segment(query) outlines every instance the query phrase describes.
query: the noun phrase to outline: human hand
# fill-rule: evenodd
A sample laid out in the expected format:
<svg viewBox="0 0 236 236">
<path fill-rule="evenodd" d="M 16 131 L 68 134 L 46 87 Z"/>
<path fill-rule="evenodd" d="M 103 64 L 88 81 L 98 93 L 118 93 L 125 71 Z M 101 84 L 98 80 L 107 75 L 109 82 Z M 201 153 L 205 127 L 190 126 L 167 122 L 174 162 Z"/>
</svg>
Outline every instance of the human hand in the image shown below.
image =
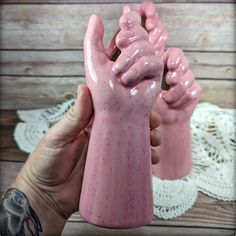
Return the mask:
<svg viewBox="0 0 236 236">
<path fill-rule="evenodd" d="M 91 126 L 91 119 L 93 115 L 92 101 L 88 87 L 82 84 L 78 88 L 78 95 L 74 105 L 64 116 L 61 120 L 52 127 L 46 134 L 40 143 L 30 156 L 12 186 L 24 192 L 27 196 L 32 206 L 38 215 L 43 226 L 43 233 L 58 233 L 62 230 L 66 220 L 73 212 L 78 211 L 78 207 L 82 182 L 85 162 L 86 158 Z M 160 144 L 160 135 L 156 128 L 160 125 L 160 117 L 152 111 L 150 118 L 150 139 L 153 147 Z M 154 150 L 152 153 L 152 164 L 158 163 L 159 158 Z"/>
<path fill-rule="evenodd" d="M 86 157 L 90 131 L 88 126 L 93 114 L 92 103 L 89 90 L 85 85 L 78 86 L 78 96 L 72 108 L 64 115 L 60 121 L 50 128 L 34 151 L 30 155 L 13 184 L 13 187 L 21 191 L 27 196 L 31 206 L 39 217 L 41 222 L 44 234 L 49 235 L 60 235 L 66 221 L 72 213 L 78 210 L 78 205 L 80 194 L 84 168 Z"/>
</svg>

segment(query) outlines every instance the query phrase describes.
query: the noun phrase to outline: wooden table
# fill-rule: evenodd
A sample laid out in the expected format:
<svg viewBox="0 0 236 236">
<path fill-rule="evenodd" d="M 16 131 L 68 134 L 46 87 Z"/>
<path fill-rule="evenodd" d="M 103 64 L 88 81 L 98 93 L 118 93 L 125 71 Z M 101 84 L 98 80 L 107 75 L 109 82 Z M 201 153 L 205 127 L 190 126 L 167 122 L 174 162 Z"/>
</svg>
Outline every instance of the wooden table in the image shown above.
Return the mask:
<svg viewBox="0 0 236 236">
<path fill-rule="evenodd" d="M 99 235 L 103 236 L 114 235 L 154 235 L 167 235 L 165 236 L 174 235 L 197 235 L 195 236 L 204 235 L 208 236 L 213 235 L 236 235 L 236 202 L 226 202 L 217 200 L 209 197 L 203 194 L 199 193 L 198 199 L 191 210 L 173 220 L 162 220 L 156 217 L 153 218 L 153 222 L 149 226 L 134 229 L 124 230 L 116 230 L 106 229 L 94 226 L 87 223 L 82 219 L 80 217 L 78 213 L 74 214 L 68 221 L 64 230 L 63 235 Z M 2 194 L 8 187 L 14 179 L 27 158 L 27 155 L 18 149 L 13 139 L 13 133 L 16 123 L 19 122 L 15 111 L 1 111 L 0 126 L 0 194 Z"/>
</svg>

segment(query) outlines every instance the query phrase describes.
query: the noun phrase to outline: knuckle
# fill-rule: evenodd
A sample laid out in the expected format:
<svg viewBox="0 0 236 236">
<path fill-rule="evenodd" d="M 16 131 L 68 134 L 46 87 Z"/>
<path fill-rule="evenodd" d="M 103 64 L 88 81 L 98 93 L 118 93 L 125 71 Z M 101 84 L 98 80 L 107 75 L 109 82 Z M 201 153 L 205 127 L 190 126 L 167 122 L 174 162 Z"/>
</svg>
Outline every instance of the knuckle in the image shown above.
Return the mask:
<svg viewBox="0 0 236 236">
<path fill-rule="evenodd" d="M 77 118 L 74 106 L 72 106 L 68 111 L 66 114 L 66 117 L 69 121 L 74 122 L 78 119 Z"/>
<path fill-rule="evenodd" d="M 135 44 L 133 49 L 134 51 L 134 55 L 138 57 L 141 57 L 143 55 L 144 49 L 143 48 L 138 45 L 140 44 Z"/>
<path fill-rule="evenodd" d="M 194 88 L 193 88 L 189 90 L 188 89 L 187 95 L 187 99 L 188 101 L 198 99 L 198 96 L 199 92 L 197 87 L 196 87 Z"/>
<path fill-rule="evenodd" d="M 186 91 L 187 89 L 186 85 L 187 86 L 186 80 L 181 80 L 178 86 L 179 86 L 179 87 L 182 91 Z"/>
<path fill-rule="evenodd" d="M 182 49 L 178 48 L 173 48 L 173 50 L 174 52 L 179 54 L 183 56 L 183 52 Z"/>
<path fill-rule="evenodd" d="M 142 58 L 140 59 L 143 65 L 148 66 L 149 64 L 149 58 L 146 56 L 142 56 Z"/>
</svg>

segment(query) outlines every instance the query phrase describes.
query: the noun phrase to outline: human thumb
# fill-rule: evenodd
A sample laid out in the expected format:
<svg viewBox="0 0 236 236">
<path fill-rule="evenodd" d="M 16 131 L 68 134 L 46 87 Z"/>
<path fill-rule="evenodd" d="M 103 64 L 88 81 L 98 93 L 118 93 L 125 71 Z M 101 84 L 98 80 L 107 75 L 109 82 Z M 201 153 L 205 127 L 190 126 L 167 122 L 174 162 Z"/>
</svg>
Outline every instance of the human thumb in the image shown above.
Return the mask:
<svg viewBox="0 0 236 236">
<path fill-rule="evenodd" d="M 89 123 L 92 117 L 93 112 L 92 101 L 90 93 L 88 87 L 85 85 L 80 85 L 78 88 L 78 94 L 74 104 L 69 110 L 62 118 L 62 119 L 51 128 L 48 135 L 51 137 L 55 140 L 60 142 L 68 141 L 68 138 L 72 138 L 78 135 Z"/>
</svg>

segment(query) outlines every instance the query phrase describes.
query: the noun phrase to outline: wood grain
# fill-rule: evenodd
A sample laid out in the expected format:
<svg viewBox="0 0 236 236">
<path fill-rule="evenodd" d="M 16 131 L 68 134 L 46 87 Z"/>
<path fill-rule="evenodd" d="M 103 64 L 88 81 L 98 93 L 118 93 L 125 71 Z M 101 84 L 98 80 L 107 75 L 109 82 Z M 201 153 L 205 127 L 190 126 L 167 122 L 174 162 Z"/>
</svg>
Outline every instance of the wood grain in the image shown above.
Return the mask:
<svg viewBox="0 0 236 236">
<path fill-rule="evenodd" d="M 82 49 L 83 40 L 89 16 L 94 13 L 100 14 L 104 20 L 105 28 L 105 44 L 107 44 L 117 30 L 118 26 L 118 20 L 121 14 L 122 4 L 77 4 L 73 5 L 67 4 L 63 5 L 26 4 L 20 5 L 2 5 L 1 14 L 1 49 Z M 182 4 L 175 3 L 171 4 L 160 4 L 157 8 L 164 25 L 169 32 L 169 46 L 175 46 L 180 47 L 186 50 L 217 51 L 236 51 L 235 32 L 235 19 L 234 4 L 190 4 Z"/>
<path fill-rule="evenodd" d="M 24 161 L 28 158 L 28 154 L 21 151 L 15 143 L 13 135 L 16 124 L 20 121 L 17 115 L 15 110 L 8 111 L 6 110 L 1 110 L 0 113 L 0 160 L 17 161 Z"/>
<path fill-rule="evenodd" d="M 0 198 L 4 193 L 10 186 L 16 177 L 24 163 L 22 162 L 20 162 L 0 161 Z"/>
<path fill-rule="evenodd" d="M 1 109 L 17 109 L 21 108 L 26 109 L 35 108 L 46 107 L 54 105 L 59 102 L 61 102 L 76 97 L 77 85 L 85 82 L 84 77 L 1 77 L 0 91 L 1 95 Z"/>
<path fill-rule="evenodd" d="M 1 75 L 17 75 L 26 76 L 30 75 L 37 76 L 79 76 L 84 75 L 84 66 L 83 51 L 10 51 L 0 51 L 1 55 L 0 59 Z M 213 52 L 212 53 L 202 52 L 185 52 L 186 57 L 189 59 L 190 67 L 197 78 L 236 79 L 236 53 Z"/>
<path fill-rule="evenodd" d="M 236 212 L 235 214 L 236 206 L 236 202 L 226 202 L 214 199 L 207 196 L 199 192 L 198 197 L 196 202 L 192 208 L 184 214 L 174 219 L 166 221 L 154 216 L 151 225 L 154 226 L 175 226 L 177 225 L 181 227 L 192 227 L 215 228 L 221 228 L 236 229 Z M 84 222 L 84 220 L 80 217 L 79 213 L 76 213 L 68 220 L 74 222 Z"/>
<path fill-rule="evenodd" d="M 236 202 L 226 202 L 217 200 L 209 197 L 203 194 L 199 193 L 198 201 L 194 204 L 193 208 L 181 216 L 175 219 L 166 221 L 167 220 L 162 220 L 154 216 L 152 222 L 150 226 L 175 226 L 177 225 L 183 227 L 202 227 L 228 229 L 236 229 L 236 224 L 235 226 L 236 218 L 236 212 L 235 214 L 236 206 Z M 8 188 L 19 172 L 23 164 L 23 162 L 0 161 L 0 196 Z M 77 222 L 84 223 L 85 221 L 80 217 L 79 213 L 74 213 L 68 222 Z"/>
<path fill-rule="evenodd" d="M 26 109 L 48 107 L 54 105 L 72 98 L 76 96 L 77 85 L 81 83 L 85 83 L 84 77 L 20 77 L 16 76 L 12 77 L 8 76 L 1 76 L 0 79 L 1 109 Z M 201 97 L 201 101 L 214 103 L 224 107 L 236 107 L 235 98 L 236 80 L 197 80 L 202 87 Z"/>
<path fill-rule="evenodd" d="M 223 80 L 215 81 L 217 80 L 200 80 L 198 81 L 202 88 L 200 99 L 201 102 L 207 102 L 214 103 L 220 106 L 225 107 L 236 108 L 236 93 L 235 95 L 236 87 L 236 80 L 231 81 Z"/>
<path fill-rule="evenodd" d="M 224 236 L 233 236 L 236 230 L 215 229 L 188 227 L 181 227 L 175 226 L 177 227 L 154 226 L 156 227 L 151 226 L 147 226 L 139 228 L 131 229 L 124 229 L 120 230 L 110 229 L 103 228 L 88 224 L 89 223 L 83 223 L 67 222 L 63 231 L 62 235 L 73 235 L 106 236 L 111 236 L 109 235 L 118 236 L 158 236 L 174 236 L 178 235 L 185 236 Z"/>
</svg>

